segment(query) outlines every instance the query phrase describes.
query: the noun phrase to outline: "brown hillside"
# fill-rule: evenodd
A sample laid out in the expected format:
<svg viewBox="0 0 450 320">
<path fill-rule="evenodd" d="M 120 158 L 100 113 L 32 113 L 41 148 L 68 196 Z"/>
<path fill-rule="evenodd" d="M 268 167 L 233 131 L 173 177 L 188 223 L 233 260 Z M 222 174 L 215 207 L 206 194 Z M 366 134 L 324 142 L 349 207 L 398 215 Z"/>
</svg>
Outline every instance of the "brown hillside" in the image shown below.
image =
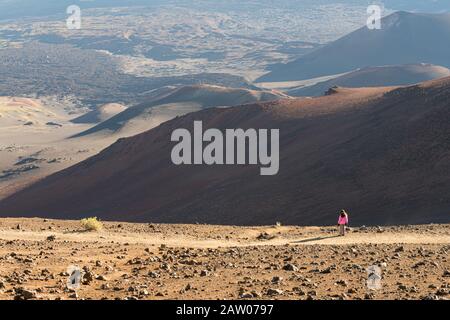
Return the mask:
<svg viewBox="0 0 450 320">
<path fill-rule="evenodd" d="M 209 109 L 176 118 L 140 135 L 120 140 L 96 156 L 51 176 L 0 202 L 0 215 L 5 216 L 41 216 L 57 218 L 77 218 L 94 215 L 106 220 L 151 221 L 156 222 L 194 222 L 228 224 L 272 224 L 276 221 L 292 224 L 319 225 L 334 223 L 337 210 L 347 208 L 351 214 L 351 224 L 381 224 L 449 222 L 450 218 L 450 120 L 450 78 L 404 88 L 339 89 L 333 95 L 312 99 L 285 100 L 227 108 Z M 170 133 L 178 127 L 192 128 L 194 120 L 202 120 L 204 127 L 227 128 L 280 128 L 280 170 L 277 176 L 259 176 L 259 166 L 174 166 L 170 160 Z"/>
</svg>

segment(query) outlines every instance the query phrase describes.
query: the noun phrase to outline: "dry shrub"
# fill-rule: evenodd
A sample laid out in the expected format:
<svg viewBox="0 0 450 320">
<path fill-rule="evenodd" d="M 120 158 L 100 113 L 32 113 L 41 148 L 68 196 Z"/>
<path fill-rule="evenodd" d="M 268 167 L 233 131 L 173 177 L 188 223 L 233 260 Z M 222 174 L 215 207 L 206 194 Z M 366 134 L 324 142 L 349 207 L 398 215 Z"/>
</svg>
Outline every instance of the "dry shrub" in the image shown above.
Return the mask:
<svg viewBox="0 0 450 320">
<path fill-rule="evenodd" d="M 91 217 L 89 218 L 85 218 L 80 221 L 83 228 L 88 231 L 99 231 L 103 229 L 103 225 L 102 224 L 97 218 L 98 217 Z"/>
</svg>

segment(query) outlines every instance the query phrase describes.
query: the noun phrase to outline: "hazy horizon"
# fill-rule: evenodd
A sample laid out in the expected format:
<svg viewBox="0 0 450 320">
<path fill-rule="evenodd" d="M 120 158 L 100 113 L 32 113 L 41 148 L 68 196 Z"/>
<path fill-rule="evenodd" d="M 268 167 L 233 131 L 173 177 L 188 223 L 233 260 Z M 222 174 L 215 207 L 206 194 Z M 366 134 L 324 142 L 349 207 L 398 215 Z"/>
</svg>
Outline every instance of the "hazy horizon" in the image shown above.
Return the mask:
<svg viewBox="0 0 450 320">
<path fill-rule="evenodd" d="M 69 5 L 78 5 L 84 9 L 95 8 L 118 7 L 147 6 L 161 6 L 172 5 L 203 8 L 206 6 L 211 5 L 214 0 L 0 0 L 0 20 L 30 17 L 37 17 L 64 14 L 66 9 Z M 215 10 L 231 10 L 244 11 L 250 8 L 267 6 L 288 9 L 298 9 L 304 6 L 316 5 L 339 4 L 359 6 L 366 6 L 372 4 L 381 4 L 390 10 L 403 10 L 415 12 L 450 12 L 450 6 L 447 0 L 387 0 L 383 1 L 359 0 L 283 0 L 279 1 L 269 0 L 250 1 L 250 0 L 239 1 L 235 0 L 229 0 L 219 3 L 214 3 Z"/>
</svg>

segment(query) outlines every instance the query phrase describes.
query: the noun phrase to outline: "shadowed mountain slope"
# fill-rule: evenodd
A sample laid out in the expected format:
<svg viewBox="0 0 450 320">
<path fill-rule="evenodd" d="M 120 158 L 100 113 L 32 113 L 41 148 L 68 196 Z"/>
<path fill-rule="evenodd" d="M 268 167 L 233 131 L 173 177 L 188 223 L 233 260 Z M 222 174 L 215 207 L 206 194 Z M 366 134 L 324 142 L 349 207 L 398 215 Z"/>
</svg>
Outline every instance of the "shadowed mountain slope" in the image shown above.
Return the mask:
<svg viewBox="0 0 450 320">
<path fill-rule="evenodd" d="M 207 109 L 168 121 L 151 130 L 130 138 L 121 139 L 94 157 L 46 178 L 0 202 L 0 216 L 40 216 L 66 219 L 94 216 L 107 220 L 161 222 L 265 225 L 280 221 L 284 224 L 317 225 L 328 225 L 336 223 L 336 213 L 343 208 L 349 209 L 352 224 L 399 224 L 441 222 L 449 222 L 450 193 L 450 77 L 404 88 L 337 89 L 334 94 L 318 98 L 292 99 L 227 108 Z M 259 176 L 259 166 L 174 166 L 169 158 L 174 144 L 170 140 L 172 130 L 179 128 L 192 129 L 194 120 L 202 120 L 204 128 L 280 128 L 280 171 L 276 176 Z"/>
<path fill-rule="evenodd" d="M 360 68 L 376 66 L 427 63 L 450 67 L 450 14 L 427 14 L 400 12 L 396 12 L 382 19 L 381 30 L 370 30 L 365 26 L 292 62 L 280 66 L 258 79 L 259 82 L 291 81 L 308 79 L 348 72 Z"/>
</svg>

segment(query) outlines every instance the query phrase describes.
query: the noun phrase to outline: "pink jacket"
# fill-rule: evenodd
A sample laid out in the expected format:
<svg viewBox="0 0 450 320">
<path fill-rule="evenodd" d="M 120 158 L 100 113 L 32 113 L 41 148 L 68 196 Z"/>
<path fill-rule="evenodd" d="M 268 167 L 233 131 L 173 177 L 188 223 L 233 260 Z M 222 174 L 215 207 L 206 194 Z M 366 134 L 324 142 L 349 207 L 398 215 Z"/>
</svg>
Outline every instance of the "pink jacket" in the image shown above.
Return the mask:
<svg viewBox="0 0 450 320">
<path fill-rule="evenodd" d="M 341 225 L 349 224 L 348 223 L 348 216 L 346 215 L 345 217 L 339 216 L 338 224 Z"/>
</svg>

